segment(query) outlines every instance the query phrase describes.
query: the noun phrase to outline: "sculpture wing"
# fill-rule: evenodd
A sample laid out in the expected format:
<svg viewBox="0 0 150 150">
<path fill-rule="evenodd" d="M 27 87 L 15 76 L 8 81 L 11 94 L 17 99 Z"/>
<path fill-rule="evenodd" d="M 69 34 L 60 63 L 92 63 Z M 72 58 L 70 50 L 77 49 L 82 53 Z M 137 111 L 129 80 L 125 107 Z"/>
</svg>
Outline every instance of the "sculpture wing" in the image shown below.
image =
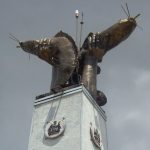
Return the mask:
<svg viewBox="0 0 150 150">
<path fill-rule="evenodd" d="M 54 45 L 57 45 L 58 51 L 57 55 L 54 56 L 55 64 L 52 69 L 52 76 L 51 89 L 56 88 L 60 86 L 66 86 L 66 82 L 69 80 L 73 73 L 75 69 L 78 64 L 78 53 L 77 48 L 73 39 L 67 34 L 61 31 L 62 32 L 57 33 L 54 38 Z M 56 64 L 56 68 L 55 66 Z"/>
<path fill-rule="evenodd" d="M 82 49 L 83 52 L 81 52 L 82 54 L 84 51 L 84 53 L 90 53 L 91 57 L 92 55 L 94 56 L 100 61 L 101 61 L 103 56 L 104 56 L 107 51 L 107 47 L 109 40 L 109 35 L 105 34 L 100 34 L 99 32 L 95 33 L 95 34 L 91 32 L 91 34 L 90 32 L 83 43 L 82 48 Z"/>
<path fill-rule="evenodd" d="M 53 71 L 54 73 L 52 79 L 52 88 L 56 88 L 55 87 L 64 85 L 69 79 L 75 68 L 77 64 L 78 60 L 77 61 L 78 57 L 77 48 L 73 39 L 67 34 L 61 31 L 60 32 L 55 35 L 55 36 L 51 38 L 47 38 L 39 40 L 34 40 L 23 42 L 19 42 L 21 48 L 26 52 L 30 53 L 39 57 L 40 58 L 53 66 Z"/>
</svg>

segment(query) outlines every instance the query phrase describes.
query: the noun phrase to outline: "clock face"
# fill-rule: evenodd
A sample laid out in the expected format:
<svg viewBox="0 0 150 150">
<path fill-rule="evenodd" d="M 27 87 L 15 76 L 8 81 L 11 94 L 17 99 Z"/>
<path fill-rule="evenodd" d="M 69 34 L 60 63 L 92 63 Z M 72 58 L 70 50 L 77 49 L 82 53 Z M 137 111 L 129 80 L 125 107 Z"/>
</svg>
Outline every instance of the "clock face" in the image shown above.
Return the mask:
<svg viewBox="0 0 150 150">
<path fill-rule="evenodd" d="M 65 119 L 63 118 L 62 120 L 56 121 L 58 120 L 53 120 L 47 123 L 45 127 L 45 131 L 44 134 L 45 132 L 45 137 L 51 139 L 59 137 L 64 131 L 65 129 Z"/>
<path fill-rule="evenodd" d="M 93 124 L 91 123 L 90 122 L 91 127 L 90 125 L 90 132 L 91 140 L 95 146 L 101 150 L 104 150 L 102 142 L 102 138 L 99 130 L 91 125 Z"/>
</svg>

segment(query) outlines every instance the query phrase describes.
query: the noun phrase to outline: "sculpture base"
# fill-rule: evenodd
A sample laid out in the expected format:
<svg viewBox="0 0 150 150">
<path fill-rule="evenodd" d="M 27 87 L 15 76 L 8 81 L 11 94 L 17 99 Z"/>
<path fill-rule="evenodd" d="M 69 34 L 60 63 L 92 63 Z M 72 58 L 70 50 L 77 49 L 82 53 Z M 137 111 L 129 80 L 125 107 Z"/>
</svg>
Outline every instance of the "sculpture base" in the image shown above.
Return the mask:
<svg viewBox="0 0 150 150">
<path fill-rule="evenodd" d="M 46 96 L 42 98 L 36 99 L 34 105 L 35 107 L 33 117 L 29 142 L 28 150 L 51 150 L 49 149 L 56 150 L 87 150 L 96 149 L 107 150 L 106 122 L 106 116 L 104 111 L 99 107 L 86 89 L 82 86 L 80 86 L 52 95 Z"/>
</svg>

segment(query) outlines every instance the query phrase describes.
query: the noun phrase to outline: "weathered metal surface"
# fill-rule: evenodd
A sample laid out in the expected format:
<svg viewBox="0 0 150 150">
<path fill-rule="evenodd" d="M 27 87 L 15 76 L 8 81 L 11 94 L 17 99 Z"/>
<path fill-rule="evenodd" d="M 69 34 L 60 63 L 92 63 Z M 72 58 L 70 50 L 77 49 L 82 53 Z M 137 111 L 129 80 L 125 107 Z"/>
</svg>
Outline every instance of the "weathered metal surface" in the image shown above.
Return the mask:
<svg viewBox="0 0 150 150">
<path fill-rule="evenodd" d="M 97 92 L 97 88 L 96 86 L 97 82 L 96 78 L 97 80 L 97 58 L 96 60 L 94 56 L 86 55 L 84 58 L 82 64 L 83 62 L 83 66 L 82 75 L 81 74 L 82 78 L 81 81 L 85 86 L 94 98 L 96 98 Z"/>
<path fill-rule="evenodd" d="M 100 33 L 98 32 L 94 34 L 95 33 L 89 33 L 89 34 L 85 40 L 82 47 L 85 50 L 93 49 L 94 50 L 93 53 L 94 56 L 101 61 L 102 58 L 107 51 L 110 50 L 116 46 L 129 37 L 134 30 L 137 25 L 136 20 L 133 18 L 129 18 L 127 19 L 123 19 L 121 20 L 117 23 L 113 25 L 107 29 Z"/>
<path fill-rule="evenodd" d="M 95 33 L 89 33 L 89 34 L 85 40 L 82 47 L 81 54 L 80 67 L 84 70 L 82 71 L 81 72 L 82 80 L 81 80 L 86 87 L 91 93 L 94 98 L 96 99 L 97 103 L 101 106 L 105 104 L 106 104 L 107 100 L 106 96 L 101 92 L 96 90 L 96 69 L 97 63 L 102 61 L 103 57 L 106 53 L 106 52 L 110 50 L 128 38 L 134 30 L 137 25 L 135 18 L 129 17 L 128 19 L 124 19 L 113 25 L 111 27 L 100 33 L 98 32 L 94 34 Z"/>
<path fill-rule="evenodd" d="M 101 106 L 105 105 L 107 102 L 107 98 L 103 92 L 101 91 L 97 90 L 97 95 L 96 100 L 98 105 Z"/>
<path fill-rule="evenodd" d="M 78 61 L 77 56 L 78 58 L 77 48 L 72 38 L 67 34 L 61 31 L 54 36 L 56 37 L 51 38 L 47 38 L 39 40 L 35 40 L 23 42 L 19 42 L 20 46 L 24 51 L 37 56 L 41 59 L 47 62 L 53 66 L 52 72 L 52 76 L 51 89 L 53 89 L 62 88 L 66 83 L 69 79 L 74 71 L 77 65 Z"/>
</svg>

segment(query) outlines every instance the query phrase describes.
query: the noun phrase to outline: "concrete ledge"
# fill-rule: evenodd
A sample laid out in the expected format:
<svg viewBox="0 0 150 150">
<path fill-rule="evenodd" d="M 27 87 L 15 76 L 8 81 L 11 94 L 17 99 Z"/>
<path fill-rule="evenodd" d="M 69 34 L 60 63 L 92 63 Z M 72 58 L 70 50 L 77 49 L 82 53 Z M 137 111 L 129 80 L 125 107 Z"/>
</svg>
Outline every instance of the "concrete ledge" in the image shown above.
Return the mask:
<svg viewBox="0 0 150 150">
<path fill-rule="evenodd" d="M 43 98 L 36 99 L 34 103 L 34 106 L 36 106 L 47 102 L 56 100 L 62 97 L 63 97 L 73 94 L 81 92 L 83 92 L 89 100 L 96 108 L 105 120 L 107 119 L 105 113 L 105 111 L 99 106 L 98 105 L 94 99 L 84 86 L 85 85 L 79 85 L 78 87 L 72 88 L 58 93 L 43 97 Z"/>
</svg>

